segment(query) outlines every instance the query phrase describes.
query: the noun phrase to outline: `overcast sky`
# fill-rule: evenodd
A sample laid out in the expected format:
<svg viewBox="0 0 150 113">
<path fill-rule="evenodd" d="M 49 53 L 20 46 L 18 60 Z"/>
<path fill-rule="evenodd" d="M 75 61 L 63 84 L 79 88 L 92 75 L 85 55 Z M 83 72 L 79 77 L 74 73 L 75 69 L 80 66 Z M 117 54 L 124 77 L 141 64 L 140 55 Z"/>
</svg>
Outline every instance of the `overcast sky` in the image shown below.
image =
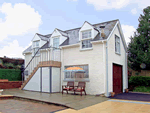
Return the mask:
<svg viewBox="0 0 150 113">
<path fill-rule="evenodd" d="M 0 57 L 6 56 L 9 57 L 20 57 L 24 58 L 22 53 L 25 49 L 31 45 L 31 41 L 35 34 L 35 33 L 39 33 L 44 35 L 52 33 L 55 28 L 58 28 L 62 30 L 66 30 L 74 28 L 81 27 L 85 20 L 93 24 L 116 19 L 120 20 L 124 35 L 127 43 L 129 42 L 129 38 L 133 33 L 136 29 L 138 25 L 138 18 L 142 13 L 142 9 L 150 5 L 150 0 L 0 0 Z"/>
</svg>

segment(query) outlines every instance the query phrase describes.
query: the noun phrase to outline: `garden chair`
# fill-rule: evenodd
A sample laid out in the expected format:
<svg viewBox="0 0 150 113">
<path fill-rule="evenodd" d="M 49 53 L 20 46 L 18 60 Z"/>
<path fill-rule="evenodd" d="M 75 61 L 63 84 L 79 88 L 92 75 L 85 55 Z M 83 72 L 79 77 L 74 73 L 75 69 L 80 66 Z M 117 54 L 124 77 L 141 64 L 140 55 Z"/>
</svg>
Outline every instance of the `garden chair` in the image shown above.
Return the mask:
<svg viewBox="0 0 150 113">
<path fill-rule="evenodd" d="M 85 85 L 87 84 L 84 82 L 78 82 L 78 86 L 75 86 L 74 89 L 74 95 L 76 91 L 77 92 L 81 92 L 80 93 L 82 97 L 82 92 L 83 90 L 86 96 Z"/>
<path fill-rule="evenodd" d="M 68 95 L 68 91 L 74 90 L 74 82 L 73 81 L 69 81 L 68 83 L 67 81 L 67 85 L 63 85 L 62 88 L 62 95 L 64 90 L 67 92 Z"/>
</svg>

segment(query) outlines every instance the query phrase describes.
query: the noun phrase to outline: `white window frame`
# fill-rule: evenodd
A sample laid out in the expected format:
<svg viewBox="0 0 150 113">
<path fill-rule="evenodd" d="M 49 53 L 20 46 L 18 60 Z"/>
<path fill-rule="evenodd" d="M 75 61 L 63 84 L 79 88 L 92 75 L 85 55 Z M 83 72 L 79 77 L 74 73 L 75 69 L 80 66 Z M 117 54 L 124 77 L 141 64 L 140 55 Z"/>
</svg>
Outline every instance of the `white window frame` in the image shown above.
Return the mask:
<svg viewBox="0 0 150 113">
<path fill-rule="evenodd" d="M 84 81 L 88 80 L 89 82 L 89 65 L 88 64 L 85 64 L 81 65 L 74 65 L 64 66 L 64 70 L 65 69 L 69 67 L 80 67 L 84 69 L 85 68 L 87 68 L 83 66 L 87 66 L 88 69 L 85 69 L 85 73 L 82 74 L 85 74 L 84 77 L 85 78 L 78 79 L 80 78 L 76 78 L 77 81 L 79 79 L 80 82 L 81 80 L 82 79 L 83 81 L 86 80 Z M 71 72 L 64 72 L 64 80 L 67 80 L 65 81 L 69 80 L 68 81 L 73 80 L 74 80 L 75 73 L 73 71 L 71 75 Z M 69 77 L 66 77 L 67 74 Z M 86 76 L 87 76 L 87 77 L 86 78 Z"/>
<path fill-rule="evenodd" d="M 33 41 L 33 53 L 32 54 L 33 57 L 37 51 L 40 48 L 40 40 Z M 36 56 L 39 56 L 40 55 L 40 51 L 36 54 Z M 39 45 L 37 46 L 36 43 L 39 42 Z M 37 49 L 37 50 L 36 49 Z M 36 51 L 35 51 L 36 50 Z"/>
<path fill-rule="evenodd" d="M 88 43 L 86 45 L 88 45 L 89 46 L 84 48 L 82 46 L 83 41 L 85 41 L 85 40 L 92 40 L 92 29 L 89 30 L 81 31 L 81 48 L 80 48 L 82 50 L 92 49 L 92 46 L 90 47 L 90 44 Z M 89 32 L 89 31 L 91 32 L 90 37 L 87 37 L 87 38 L 83 38 L 83 34 L 84 32 Z M 91 45 L 92 45 L 92 44 Z"/>
<path fill-rule="evenodd" d="M 60 37 L 53 37 L 53 46 L 55 50 L 54 41 L 56 39 L 58 39 L 58 47 L 55 48 L 59 48 L 60 42 Z"/>
<path fill-rule="evenodd" d="M 115 36 L 115 53 L 121 55 L 121 51 L 120 42 L 120 36 L 119 38 L 116 34 Z"/>
</svg>

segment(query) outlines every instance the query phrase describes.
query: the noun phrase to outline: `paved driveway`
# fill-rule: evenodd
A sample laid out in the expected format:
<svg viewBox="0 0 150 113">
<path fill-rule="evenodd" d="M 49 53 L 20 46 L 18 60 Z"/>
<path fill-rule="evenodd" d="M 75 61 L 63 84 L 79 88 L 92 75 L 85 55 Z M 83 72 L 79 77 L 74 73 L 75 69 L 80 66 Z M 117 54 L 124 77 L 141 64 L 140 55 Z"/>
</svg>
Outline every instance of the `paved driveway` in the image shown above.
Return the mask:
<svg viewBox="0 0 150 113">
<path fill-rule="evenodd" d="M 2 112 L 3 113 L 48 113 L 59 110 L 66 109 L 66 107 L 59 106 L 46 104 L 34 102 L 22 100 L 10 99 L 6 99 L 8 100 L 0 100 L 0 113 Z"/>
<path fill-rule="evenodd" d="M 119 94 L 114 96 L 115 97 L 110 97 L 110 99 L 117 99 L 130 100 L 139 101 L 143 101 L 150 102 L 150 94 L 136 93 L 123 93 Z"/>
<path fill-rule="evenodd" d="M 150 113 L 150 103 L 135 101 L 120 100 L 116 100 L 112 99 L 95 105 L 90 106 L 86 108 L 84 108 L 80 110 L 78 110 L 68 109 L 57 112 L 55 113 Z"/>
</svg>

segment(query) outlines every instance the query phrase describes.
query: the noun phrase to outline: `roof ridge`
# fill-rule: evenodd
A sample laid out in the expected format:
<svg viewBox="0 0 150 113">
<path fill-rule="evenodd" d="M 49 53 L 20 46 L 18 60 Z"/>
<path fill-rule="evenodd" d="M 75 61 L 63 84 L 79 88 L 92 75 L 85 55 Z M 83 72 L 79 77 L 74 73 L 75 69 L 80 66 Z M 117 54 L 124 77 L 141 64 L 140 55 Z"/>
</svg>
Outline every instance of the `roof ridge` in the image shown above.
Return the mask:
<svg viewBox="0 0 150 113">
<path fill-rule="evenodd" d="M 87 21 L 84 22 L 87 22 L 93 26 L 94 27 L 96 25 L 108 22 L 117 21 L 120 19 L 114 19 L 116 20 L 112 20 L 99 23 L 95 24 L 92 24 Z M 70 30 L 65 30 L 64 32 L 77 29 L 80 29 L 82 27 L 77 27 L 79 28 L 68 29 Z"/>
<path fill-rule="evenodd" d="M 109 22 L 118 21 L 120 20 L 118 19 L 114 19 L 116 20 L 112 20 L 99 23 L 95 24 L 92 24 L 87 21 L 84 22 L 87 22 L 93 26 L 94 27 L 96 25 Z M 64 30 L 64 31 L 57 28 L 55 28 L 65 33 L 68 31 L 79 29 L 82 27 L 77 27 L 79 28 L 68 29 L 70 30 Z M 49 38 L 50 37 L 37 33 L 35 33 L 45 37 Z M 49 35 L 53 35 L 51 34 L 46 34 Z M 67 34 L 68 34 L 68 33 L 67 32 Z"/>
</svg>

